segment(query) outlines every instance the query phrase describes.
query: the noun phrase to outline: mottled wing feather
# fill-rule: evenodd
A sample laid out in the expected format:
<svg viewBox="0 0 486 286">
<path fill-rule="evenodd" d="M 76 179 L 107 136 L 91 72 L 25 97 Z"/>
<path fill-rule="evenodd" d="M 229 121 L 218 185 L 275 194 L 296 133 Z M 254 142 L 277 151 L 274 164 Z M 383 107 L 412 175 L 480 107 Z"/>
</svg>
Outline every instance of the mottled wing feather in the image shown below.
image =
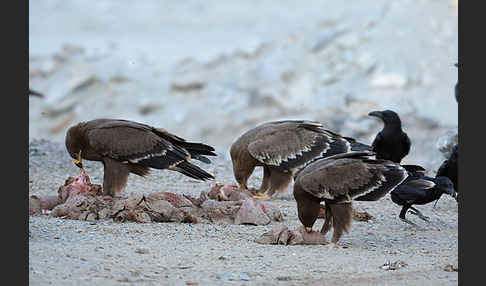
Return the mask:
<svg viewBox="0 0 486 286">
<path fill-rule="evenodd" d="M 316 197 L 329 200 L 336 202 L 347 202 L 353 200 L 376 200 L 382 197 L 406 177 L 406 171 L 397 164 L 383 163 L 379 161 L 367 159 L 339 159 L 337 160 L 323 160 L 317 161 L 307 167 L 296 179 L 304 190 Z"/>
<path fill-rule="evenodd" d="M 155 135 L 142 129 L 123 126 L 116 127 L 110 127 L 96 128 L 89 130 L 87 134 L 90 146 L 98 153 L 116 160 L 123 161 L 140 158 L 144 154 L 151 152 L 152 153 L 156 150 L 162 152 L 167 150 L 169 146 L 168 143 L 163 142 Z"/>
<path fill-rule="evenodd" d="M 349 144 L 344 140 L 325 131 L 320 124 L 312 121 L 286 122 L 282 121 L 277 124 L 268 125 L 255 135 L 255 139 L 248 145 L 248 151 L 254 158 L 264 164 L 284 170 L 296 168 L 305 164 L 314 158 L 323 154 L 329 151 L 338 149 L 345 153 L 349 148 Z"/>
<path fill-rule="evenodd" d="M 248 145 L 248 150 L 253 157 L 259 161 L 268 165 L 279 166 L 284 162 L 297 159 L 297 157 L 302 157 L 303 153 L 311 151 L 311 149 L 316 143 L 317 134 L 312 132 L 300 131 L 295 132 L 288 130 L 279 131 L 275 130 L 274 132 L 270 132 L 260 137 Z"/>
<path fill-rule="evenodd" d="M 346 140 L 351 144 L 351 150 L 354 151 L 372 151 L 372 146 L 356 141 L 354 138 L 348 137 L 342 137 Z"/>
<path fill-rule="evenodd" d="M 177 147 L 144 128 L 139 128 L 116 124 L 92 129 L 88 133 L 89 143 L 96 152 L 103 155 L 122 162 L 138 163 L 152 167 L 159 168 L 165 168 L 183 161 L 190 157 L 188 152 L 183 149 Z M 151 166 L 156 163 L 158 166 Z"/>
<path fill-rule="evenodd" d="M 408 176 L 407 171 L 398 164 L 390 161 L 384 160 L 364 160 L 374 171 L 377 175 L 378 173 L 381 181 L 377 184 L 373 184 L 372 189 L 359 196 L 354 199 L 357 201 L 376 201 L 395 189 L 395 187 L 402 183 Z"/>
<path fill-rule="evenodd" d="M 302 187 L 311 194 L 316 197 L 332 200 L 342 197 L 348 197 L 344 200 L 352 200 L 352 194 L 357 192 L 362 187 L 367 185 L 373 177 L 373 174 L 359 160 L 341 159 L 337 160 L 323 160 L 317 161 L 310 165 L 299 175 L 298 180 Z"/>
</svg>

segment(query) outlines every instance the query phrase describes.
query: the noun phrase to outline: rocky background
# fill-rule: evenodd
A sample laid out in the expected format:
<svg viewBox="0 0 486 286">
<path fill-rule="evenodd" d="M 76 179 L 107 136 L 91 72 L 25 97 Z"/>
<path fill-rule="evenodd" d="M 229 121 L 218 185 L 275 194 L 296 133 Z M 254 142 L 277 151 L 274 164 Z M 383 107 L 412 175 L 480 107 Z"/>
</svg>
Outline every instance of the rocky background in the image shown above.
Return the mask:
<svg viewBox="0 0 486 286">
<path fill-rule="evenodd" d="M 421 164 L 434 173 L 444 158 L 438 150 L 442 137 L 457 134 L 458 110 L 453 91 L 457 78 L 456 62 L 458 49 L 457 22 L 457 1 L 403 0 L 349 1 L 339 4 L 334 1 L 306 1 L 305 5 L 294 1 L 265 2 L 257 1 L 241 1 L 237 3 L 222 1 L 145 1 L 141 3 L 129 1 L 29 1 L 29 73 L 30 87 L 45 94 L 45 98 L 32 97 L 29 101 L 29 139 L 43 138 L 62 143 L 68 127 L 80 121 L 103 117 L 121 118 L 139 121 L 165 128 L 187 139 L 209 143 L 227 158 L 230 145 L 236 137 L 246 130 L 262 122 L 279 119 L 310 119 L 320 121 L 330 129 L 369 144 L 383 125 L 367 115 L 368 111 L 390 109 L 399 113 L 413 144 L 410 154 L 403 163 Z"/>
</svg>

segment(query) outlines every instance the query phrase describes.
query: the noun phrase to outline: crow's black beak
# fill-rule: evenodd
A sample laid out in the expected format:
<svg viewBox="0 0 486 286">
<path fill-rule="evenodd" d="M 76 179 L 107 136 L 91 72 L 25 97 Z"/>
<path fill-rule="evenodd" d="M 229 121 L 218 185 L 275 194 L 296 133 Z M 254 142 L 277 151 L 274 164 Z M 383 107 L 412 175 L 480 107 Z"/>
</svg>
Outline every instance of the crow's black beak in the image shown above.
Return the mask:
<svg viewBox="0 0 486 286">
<path fill-rule="evenodd" d="M 370 116 L 372 116 L 377 117 L 382 119 L 383 117 L 382 112 L 378 111 L 374 111 L 367 114 Z"/>
<path fill-rule="evenodd" d="M 454 192 L 452 196 L 456 201 L 457 203 L 458 201 L 458 193 L 456 192 Z"/>
</svg>

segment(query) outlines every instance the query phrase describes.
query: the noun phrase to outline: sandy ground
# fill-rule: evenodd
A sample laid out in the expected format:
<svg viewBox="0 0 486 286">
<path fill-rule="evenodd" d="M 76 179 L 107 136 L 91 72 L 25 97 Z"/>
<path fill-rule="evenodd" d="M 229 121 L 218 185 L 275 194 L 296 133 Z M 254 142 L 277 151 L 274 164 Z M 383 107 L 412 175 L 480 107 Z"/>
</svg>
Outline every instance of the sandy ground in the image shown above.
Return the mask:
<svg viewBox="0 0 486 286">
<path fill-rule="evenodd" d="M 263 233 L 271 229 L 272 225 L 264 226 L 162 223 L 116 223 L 110 220 L 90 222 L 54 218 L 44 215 L 29 218 L 29 285 L 121 285 L 220 285 L 225 284 L 248 285 L 318 285 L 333 282 L 343 285 L 457 285 L 458 273 L 444 271 L 446 265 L 450 264 L 457 268 L 458 258 L 457 204 L 452 198 L 443 196 L 434 209 L 432 204 L 417 207 L 432 219 L 429 224 L 411 215 L 407 216 L 427 230 L 418 230 L 402 222 L 397 217 L 400 210 L 387 196 L 378 202 L 355 202 L 356 206 L 374 216 L 373 221 L 363 222 L 354 221 L 350 233 L 343 236 L 340 242 L 348 248 L 340 249 L 331 249 L 324 246 L 298 246 L 262 245 L 253 241 Z M 62 144 L 42 140 L 30 142 L 29 178 L 30 194 L 55 194 L 68 175 L 76 176 L 80 173 L 68 157 Z M 148 193 L 163 190 L 195 195 L 203 190 L 207 191 L 214 182 L 199 183 L 173 172 L 156 170 L 146 179 L 130 175 L 127 193 L 135 192 Z M 297 216 L 295 201 L 287 199 L 275 199 L 271 201 L 278 206 L 284 215 L 284 223 L 291 228 L 300 226 Z M 230 162 L 219 156 L 211 165 L 202 167 L 216 174 L 216 181 L 228 183 L 233 182 Z M 92 162 L 84 162 L 94 184 L 102 182 L 102 165 Z M 394 270 L 382 269 L 383 264 L 404 261 L 407 266 Z M 261 173 L 257 171 L 250 183 L 257 186 Z M 314 228 L 319 229 L 323 221 L 318 221 Z"/>
</svg>

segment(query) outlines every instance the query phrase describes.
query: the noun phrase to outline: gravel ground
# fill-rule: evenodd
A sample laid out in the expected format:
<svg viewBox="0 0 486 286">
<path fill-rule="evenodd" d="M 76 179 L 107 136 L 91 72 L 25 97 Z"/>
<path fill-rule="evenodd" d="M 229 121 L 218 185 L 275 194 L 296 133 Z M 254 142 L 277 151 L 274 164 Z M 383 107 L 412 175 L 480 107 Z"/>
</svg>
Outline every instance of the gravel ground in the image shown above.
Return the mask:
<svg viewBox="0 0 486 286">
<path fill-rule="evenodd" d="M 299 246 L 263 245 L 253 242 L 263 233 L 271 229 L 272 225 L 263 226 L 163 223 L 116 223 L 110 220 L 90 222 L 54 218 L 47 215 L 29 216 L 29 285 L 218 285 L 225 284 L 248 285 L 318 285 L 335 282 L 341 285 L 457 285 L 458 273 L 444 270 L 447 265 L 458 266 L 458 235 L 457 224 L 458 214 L 456 201 L 449 197 L 442 197 L 434 209 L 432 204 L 417 207 L 432 220 L 428 224 L 411 215 L 407 216 L 426 229 L 418 230 L 398 220 L 399 209 L 387 196 L 378 202 L 355 202 L 356 206 L 374 216 L 373 221 L 363 222 L 354 221 L 350 233 L 343 236 L 340 242 L 348 248 L 331 249 L 324 246 Z M 80 173 L 67 155 L 64 144 L 45 140 L 32 140 L 29 145 L 29 194 L 54 194 L 68 176 L 76 176 Z M 126 192 L 138 192 L 147 193 L 164 190 L 188 194 L 196 194 L 211 187 L 215 182 L 200 183 L 173 172 L 156 170 L 146 179 L 130 176 Z M 218 182 L 233 183 L 231 163 L 222 156 L 217 156 L 211 165 L 202 167 L 214 173 Z M 292 229 L 300 225 L 297 217 L 295 201 L 291 199 L 273 199 L 272 203 L 278 205 L 284 215 L 284 223 Z M 93 183 L 102 184 L 102 165 L 94 162 L 84 162 Z M 384 263 L 404 262 L 406 266 L 393 270 L 383 270 Z M 262 175 L 260 170 L 250 179 L 250 184 L 257 185 Z M 315 229 L 319 229 L 323 221 L 317 221 Z"/>
</svg>

